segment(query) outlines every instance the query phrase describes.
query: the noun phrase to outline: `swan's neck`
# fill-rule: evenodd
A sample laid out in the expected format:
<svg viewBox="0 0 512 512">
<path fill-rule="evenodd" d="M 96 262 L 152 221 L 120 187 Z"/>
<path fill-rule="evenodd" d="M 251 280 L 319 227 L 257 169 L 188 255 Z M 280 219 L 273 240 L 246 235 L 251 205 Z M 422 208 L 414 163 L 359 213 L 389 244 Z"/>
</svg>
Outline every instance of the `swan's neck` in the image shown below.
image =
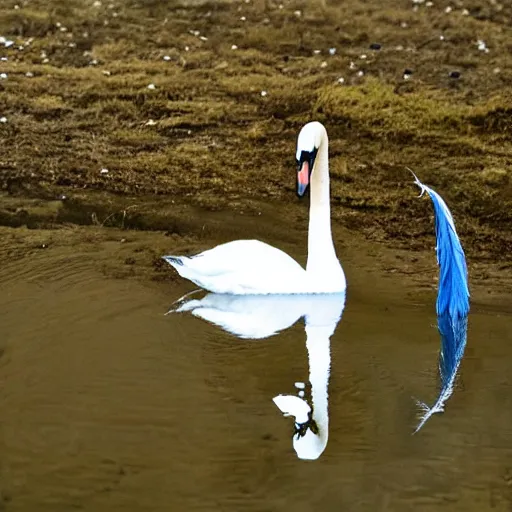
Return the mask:
<svg viewBox="0 0 512 512">
<path fill-rule="evenodd" d="M 327 136 L 324 136 L 317 153 L 314 167 L 311 176 L 309 232 L 308 235 L 308 257 L 306 271 L 313 275 L 319 274 L 325 275 L 332 271 L 332 266 L 340 267 L 337 259 L 332 239 L 330 211 L 330 193 L 328 159 L 328 143 Z"/>
<path fill-rule="evenodd" d="M 333 331 L 332 326 L 323 327 L 313 326 L 306 326 L 307 339 L 306 344 L 309 362 L 309 380 L 311 385 L 312 405 L 313 410 L 312 417 L 318 427 L 317 442 L 317 449 L 319 454 L 323 452 L 328 442 L 329 425 L 328 406 L 328 385 L 330 370 L 330 337 Z"/>
</svg>

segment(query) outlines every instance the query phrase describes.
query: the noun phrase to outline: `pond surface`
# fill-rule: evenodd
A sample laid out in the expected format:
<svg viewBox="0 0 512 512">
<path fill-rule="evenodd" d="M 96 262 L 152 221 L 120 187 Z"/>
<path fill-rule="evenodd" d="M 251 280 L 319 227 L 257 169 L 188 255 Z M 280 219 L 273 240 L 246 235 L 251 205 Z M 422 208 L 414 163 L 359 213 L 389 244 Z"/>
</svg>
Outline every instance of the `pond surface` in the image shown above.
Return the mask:
<svg viewBox="0 0 512 512">
<path fill-rule="evenodd" d="M 262 337 L 283 329 L 264 339 L 243 339 L 188 312 L 165 314 L 175 300 L 193 288 L 188 282 L 155 283 L 107 278 L 94 266 L 94 259 L 55 251 L 3 267 L 0 272 L 0 406 L 1 428 L 0 472 L 1 510 L 66 511 L 76 509 L 95 511 L 183 510 L 256 511 L 363 511 L 512 510 L 512 403 L 510 362 L 512 358 L 512 322 L 506 308 L 472 305 L 465 353 L 454 390 L 443 414 L 434 414 L 416 435 L 420 412 L 415 399 L 434 404 L 439 390 L 438 359 L 440 340 L 436 324 L 434 295 L 421 289 L 411 298 L 402 293 L 399 275 L 379 286 L 354 264 L 345 265 L 349 286 L 346 297 L 320 302 L 220 305 L 230 314 L 214 318 L 242 334 Z M 286 394 L 286 407 L 303 407 L 310 421 L 297 436 L 293 418 L 285 417 L 272 399 Z M 189 297 L 200 301 L 204 293 Z M 300 442 L 310 443 L 301 451 Z"/>
</svg>

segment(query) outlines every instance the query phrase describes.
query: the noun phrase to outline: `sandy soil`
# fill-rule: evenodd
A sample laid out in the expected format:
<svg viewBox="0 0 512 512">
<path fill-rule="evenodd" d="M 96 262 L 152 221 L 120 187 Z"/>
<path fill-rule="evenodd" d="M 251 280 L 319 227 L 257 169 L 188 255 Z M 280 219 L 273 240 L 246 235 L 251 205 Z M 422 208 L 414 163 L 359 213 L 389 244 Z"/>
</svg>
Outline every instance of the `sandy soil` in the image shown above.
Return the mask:
<svg viewBox="0 0 512 512">
<path fill-rule="evenodd" d="M 194 2 L 144 1 L 12 0 L 0 6 L 0 73 L 0 138 L 0 225 L 31 228 L 15 231 L 3 230 L 2 254 L 15 258 L 54 231 L 57 238 L 72 230 L 74 243 L 90 244 L 91 230 L 76 227 L 91 224 L 95 233 L 110 228 L 167 232 L 161 251 L 194 250 L 231 236 L 240 237 L 235 216 L 275 215 L 283 233 L 292 222 L 304 229 L 308 209 L 294 197 L 294 141 L 302 124 L 313 119 L 323 121 L 330 135 L 333 217 L 339 245 L 346 246 L 346 232 L 356 246 L 365 240 L 382 253 L 401 250 L 413 258 L 432 257 L 433 237 L 432 208 L 428 201 L 418 200 L 407 165 L 446 199 L 454 214 L 474 280 L 495 291 L 510 291 L 512 235 L 512 111 L 510 107 L 512 75 L 512 4 L 485 1 L 435 2 L 338 0 L 326 3 L 297 1 Z M 203 219 L 214 211 L 228 212 L 229 226 L 218 223 L 205 236 Z M 395 264 L 382 263 L 391 272 L 422 273 L 397 258 Z"/>
</svg>

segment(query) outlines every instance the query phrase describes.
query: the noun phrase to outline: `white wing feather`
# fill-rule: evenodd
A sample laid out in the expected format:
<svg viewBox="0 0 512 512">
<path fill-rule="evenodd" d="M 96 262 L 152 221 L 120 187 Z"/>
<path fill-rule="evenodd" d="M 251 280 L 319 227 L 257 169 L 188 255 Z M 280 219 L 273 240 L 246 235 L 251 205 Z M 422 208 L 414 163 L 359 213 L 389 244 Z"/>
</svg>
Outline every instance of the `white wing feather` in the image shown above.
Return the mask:
<svg viewBox="0 0 512 512">
<path fill-rule="evenodd" d="M 207 290 L 218 293 L 246 294 L 299 293 L 307 291 L 307 277 L 306 272 L 299 264 L 283 251 L 257 240 L 239 240 L 223 244 L 191 257 L 181 256 L 165 256 L 164 259 L 174 267 L 181 276 L 188 279 Z"/>
</svg>

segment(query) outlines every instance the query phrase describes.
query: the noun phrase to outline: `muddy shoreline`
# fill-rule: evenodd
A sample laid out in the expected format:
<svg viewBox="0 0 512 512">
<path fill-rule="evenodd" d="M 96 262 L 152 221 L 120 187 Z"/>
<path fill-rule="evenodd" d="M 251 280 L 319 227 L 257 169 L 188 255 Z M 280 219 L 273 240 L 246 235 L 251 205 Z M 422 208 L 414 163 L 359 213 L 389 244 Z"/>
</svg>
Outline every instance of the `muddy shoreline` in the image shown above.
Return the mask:
<svg viewBox="0 0 512 512">
<path fill-rule="evenodd" d="M 54 229 L 57 239 L 63 230 L 73 230 L 76 243 L 87 245 L 91 230 L 156 231 L 178 249 L 199 249 L 239 236 L 247 217 L 254 218 L 254 235 L 265 239 L 271 215 L 278 215 L 276 240 L 286 239 L 287 226 L 297 226 L 296 241 L 304 239 L 308 207 L 294 196 L 294 141 L 302 124 L 315 118 L 323 122 L 329 131 L 333 222 L 342 247 L 368 244 L 384 255 L 393 250 L 410 252 L 412 258 L 432 258 L 433 222 L 431 205 L 419 199 L 407 166 L 445 198 L 453 213 L 469 264 L 471 280 L 494 293 L 510 291 L 512 236 L 512 90 L 512 9 L 506 4 L 481 5 L 473 0 L 449 10 L 447 6 L 400 2 L 327 2 L 208 2 L 194 3 L 122 1 L 110 4 L 54 1 L 0 7 L 0 35 L 13 44 L 0 46 L 1 67 L 6 77 L 0 80 L 0 137 L 0 226 L 19 228 L 29 248 Z M 406 274 L 412 270 L 398 260 L 381 268 Z M 18 253 L 8 240 L 19 237 L 4 236 L 3 254 Z M 213 215 L 223 221 L 202 222 Z"/>
</svg>

